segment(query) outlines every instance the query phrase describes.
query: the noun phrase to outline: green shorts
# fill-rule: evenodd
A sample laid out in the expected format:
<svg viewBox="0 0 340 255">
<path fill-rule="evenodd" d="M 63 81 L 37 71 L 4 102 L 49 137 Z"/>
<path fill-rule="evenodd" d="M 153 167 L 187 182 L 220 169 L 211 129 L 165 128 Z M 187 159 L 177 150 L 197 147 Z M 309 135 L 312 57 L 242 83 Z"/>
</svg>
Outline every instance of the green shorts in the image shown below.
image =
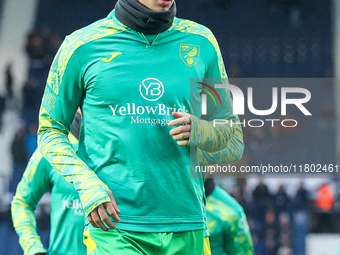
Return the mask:
<svg viewBox="0 0 340 255">
<path fill-rule="evenodd" d="M 170 255 L 174 254 L 179 255 L 203 255 L 204 243 L 204 231 L 202 230 L 183 232 L 157 233 L 147 233 L 126 231 L 115 229 L 110 229 L 110 231 L 106 232 L 102 230 L 89 230 L 84 232 L 84 242 L 87 247 L 87 255 L 107 255 L 111 254 L 118 255 Z"/>
</svg>

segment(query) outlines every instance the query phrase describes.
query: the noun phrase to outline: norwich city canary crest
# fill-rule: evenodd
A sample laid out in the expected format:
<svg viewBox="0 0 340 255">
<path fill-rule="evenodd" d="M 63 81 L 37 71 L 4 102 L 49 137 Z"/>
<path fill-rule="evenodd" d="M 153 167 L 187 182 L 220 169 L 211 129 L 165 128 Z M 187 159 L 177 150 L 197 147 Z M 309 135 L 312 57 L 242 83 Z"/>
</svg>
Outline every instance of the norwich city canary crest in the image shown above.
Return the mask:
<svg viewBox="0 0 340 255">
<path fill-rule="evenodd" d="M 186 65 L 191 66 L 195 66 L 198 61 L 200 53 L 200 46 L 187 44 L 181 44 L 180 47 L 180 55 L 182 60 Z"/>
</svg>

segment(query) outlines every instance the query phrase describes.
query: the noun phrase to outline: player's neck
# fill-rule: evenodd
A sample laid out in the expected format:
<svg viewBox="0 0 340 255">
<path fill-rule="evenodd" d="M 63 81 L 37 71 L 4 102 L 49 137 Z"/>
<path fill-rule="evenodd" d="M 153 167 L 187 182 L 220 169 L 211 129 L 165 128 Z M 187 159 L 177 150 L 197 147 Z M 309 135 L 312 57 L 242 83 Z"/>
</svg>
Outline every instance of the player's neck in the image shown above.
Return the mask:
<svg viewBox="0 0 340 255">
<path fill-rule="evenodd" d="M 163 32 L 170 28 L 172 24 L 174 18 L 176 14 L 176 6 L 175 2 L 169 11 L 163 12 L 156 12 L 144 6 L 135 0 L 121 0 L 116 3 L 115 9 L 115 14 L 118 20 L 124 24 L 132 29 L 145 34 L 155 34 Z"/>
</svg>

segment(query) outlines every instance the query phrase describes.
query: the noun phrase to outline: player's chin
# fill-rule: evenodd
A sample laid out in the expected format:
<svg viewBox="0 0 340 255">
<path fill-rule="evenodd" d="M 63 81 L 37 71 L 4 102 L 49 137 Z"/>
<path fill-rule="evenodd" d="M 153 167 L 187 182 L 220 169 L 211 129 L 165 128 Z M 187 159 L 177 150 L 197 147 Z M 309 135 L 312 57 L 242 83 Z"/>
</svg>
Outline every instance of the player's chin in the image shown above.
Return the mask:
<svg viewBox="0 0 340 255">
<path fill-rule="evenodd" d="M 166 12 L 170 10 L 170 8 L 161 6 L 159 6 L 159 9 L 158 7 L 157 12 Z"/>
<path fill-rule="evenodd" d="M 159 6 L 157 11 L 162 12 L 164 12 L 170 10 L 170 9 L 172 6 L 174 1 L 172 0 L 159 0 L 160 2 L 158 6 Z"/>
</svg>

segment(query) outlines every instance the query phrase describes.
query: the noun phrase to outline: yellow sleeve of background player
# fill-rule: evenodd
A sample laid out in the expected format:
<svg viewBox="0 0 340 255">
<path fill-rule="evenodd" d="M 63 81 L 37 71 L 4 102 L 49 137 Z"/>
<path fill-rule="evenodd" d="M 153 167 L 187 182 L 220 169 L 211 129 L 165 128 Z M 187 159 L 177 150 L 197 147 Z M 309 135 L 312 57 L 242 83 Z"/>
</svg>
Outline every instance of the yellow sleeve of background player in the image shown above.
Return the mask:
<svg viewBox="0 0 340 255">
<path fill-rule="evenodd" d="M 17 187 L 16 193 L 11 204 L 11 211 L 13 223 L 16 232 L 19 236 L 19 242 L 23 250 L 25 255 L 29 255 L 46 252 L 46 251 L 37 232 L 37 225 L 34 211 L 35 211 L 36 206 L 43 195 L 51 186 L 49 175 L 51 167 L 37 149 L 32 156 L 26 168 L 22 178 Z"/>
</svg>

